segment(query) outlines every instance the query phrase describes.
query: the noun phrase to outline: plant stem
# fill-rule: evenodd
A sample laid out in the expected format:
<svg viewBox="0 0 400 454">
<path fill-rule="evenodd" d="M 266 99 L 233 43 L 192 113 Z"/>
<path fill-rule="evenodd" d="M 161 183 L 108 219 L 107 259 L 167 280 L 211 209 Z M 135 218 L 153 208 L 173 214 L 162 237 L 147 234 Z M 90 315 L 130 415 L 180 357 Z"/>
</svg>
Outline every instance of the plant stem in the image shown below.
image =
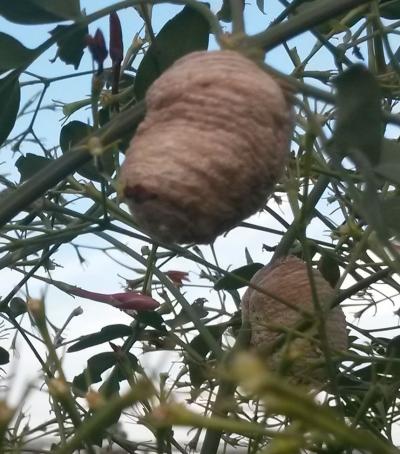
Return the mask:
<svg viewBox="0 0 400 454">
<path fill-rule="evenodd" d="M 95 137 L 99 138 L 104 147 L 118 140 L 124 135 L 134 130 L 144 116 L 145 107 L 143 102 L 139 102 L 134 106 L 115 116 L 111 123 L 106 127 L 91 135 L 84 141 L 73 147 L 70 152 L 66 153 L 55 161 L 41 170 L 10 194 L 4 197 L 0 209 L 0 228 L 9 221 L 23 209 L 28 206 L 40 196 L 82 165 L 89 161 L 92 157 L 88 150 L 87 144 L 89 140 Z"/>
<path fill-rule="evenodd" d="M 372 0 L 324 0 L 317 3 L 314 7 L 310 7 L 305 11 L 298 14 L 287 21 L 273 26 L 262 32 L 248 38 L 248 44 L 257 47 L 261 47 L 266 51 L 270 50 L 283 42 L 288 40 L 320 24 L 325 21 L 348 11 L 353 8 L 371 1 Z"/>
<path fill-rule="evenodd" d="M 236 384 L 229 380 L 222 379 L 220 383 L 216 398 L 213 405 L 211 417 L 226 417 L 229 411 L 227 405 L 235 393 L 236 388 Z M 250 338 L 250 328 L 248 322 L 243 322 L 234 346 L 226 355 L 222 362 L 222 367 L 228 367 L 236 353 L 245 349 L 248 345 Z M 212 428 L 208 428 L 205 437 L 200 454 L 215 454 L 217 453 L 220 441 L 223 431 Z"/>
<path fill-rule="evenodd" d="M 244 13 L 243 15 L 244 9 L 244 0 L 230 0 L 230 4 L 232 19 L 232 34 L 244 34 L 245 32 Z"/>
<path fill-rule="evenodd" d="M 82 443 L 94 436 L 108 427 L 109 421 L 113 421 L 116 416 L 120 414 L 122 410 L 147 397 L 152 393 L 152 389 L 148 383 L 143 383 L 139 383 L 125 395 L 110 400 L 101 408 L 88 419 L 76 430 L 74 435 L 67 444 L 56 451 L 55 454 L 72 454 L 75 450 L 79 449 Z"/>
</svg>

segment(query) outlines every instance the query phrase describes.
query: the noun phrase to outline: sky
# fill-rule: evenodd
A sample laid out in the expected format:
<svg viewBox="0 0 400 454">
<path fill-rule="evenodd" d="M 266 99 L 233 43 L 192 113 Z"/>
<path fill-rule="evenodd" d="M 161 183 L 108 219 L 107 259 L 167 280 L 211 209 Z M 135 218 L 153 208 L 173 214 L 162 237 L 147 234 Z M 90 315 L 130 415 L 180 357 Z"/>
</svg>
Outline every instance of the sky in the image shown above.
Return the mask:
<svg viewBox="0 0 400 454">
<path fill-rule="evenodd" d="M 124 284 L 124 277 L 133 278 L 133 270 L 139 266 L 125 256 L 117 256 L 126 266 L 114 263 L 110 267 L 110 259 L 102 252 L 88 249 L 84 251 L 86 261 L 81 265 L 73 247 L 66 245 L 55 256 L 60 267 L 52 272 L 52 277 L 70 284 L 99 292 L 110 293 L 120 292 Z M 132 319 L 120 311 L 92 301 L 73 298 L 54 288 L 49 288 L 41 282 L 31 280 L 29 287 L 30 297 L 40 297 L 45 290 L 47 314 L 52 323 L 60 327 L 74 308 L 81 306 L 85 312 L 80 316 L 74 318 L 67 328 L 65 334 L 68 338 L 76 338 L 81 335 L 97 331 L 107 324 L 118 323 L 130 323 Z M 264 243 L 273 247 L 280 237 L 250 229 L 236 228 L 224 237 L 220 237 L 215 244 L 215 249 L 221 268 L 235 268 L 245 264 L 245 246 L 255 262 L 267 263 L 271 256 L 261 248 Z M 39 367 L 22 340 L 17 338 L 17 351 L 13 353 L 11 388 L 11 402 L 17 402 L 25 383 L 33 381 L 38 384 Z M 90 80 L 87 76 L 50 85 L 45 104 L 52 104 L 54 100 L 66 103 L 84 99 L 90 93 Z M 26 27 L 8 23 L 0 18 L 0 31 L 10 34 L 27 46 L 33 48 L 45 40 L 53 25 Z M 46 110 L 39 113 L 35 130 L 49 148 L 58 144 L 62 115 L 60 111 Z M 252 33 L 263 30 L 281 10 L 278 1 L 266 1 L 266 15 L 261 14 L 253 0 L 247 2 L 246 11 L 247 30 Z M 56 53 L 53 47 L 28 69 L 32 72 L 52 77 L 71 72 L 72 66 L 67 67 L 61 62 L 49 63 Z M 80 353 L 67 354 L 62 358 L 70 379 L 85 368 L 87 357 L 104 350 L 104 346 L 90 348 Z M 156 375 L 161 372 L 168 372 L 172 365 L 170 356 L 162 352 L 141 354 L 135 349 L 143 364 Z M 125 48 L 129 47 L 131 39 L 141 27 L 142 23 L 137 13 L 132 8 L 120 14 L 122 23 Z M 27 409 L 32 415 L 32 421 L 40 421 L 49 416 L 44 393 L 38 390 L 32 393 Z M 207 285 L 207 281 L 200 279 L 198 266 L 183 259 L 176 259 L 163 269 L 189 270 L 190 284 Z M 181 10 L 180 6 L 158 5 L 153 8 L 153 26 L 156 33 L 168 19 Z M 386 306 L 373 317 L 363 319 L 363 328 L 394 324 L 393 307 Z M 268 53 L 267 58 L 268 63 L 285 73 L 291 71 L 292 67 L 286 54 L 279 49 Z M 0 295 L 6 295 L 21 277 L 17 272 L 2 269 L 0 273 Z M 8 174 L 18 182 L 18 175 L 9 163 L 15 161 L 19 156 L 7 148 L 2 150 L 0 172 Z M 208 304 L 211 308 L 216 297 L 215 293 L 207 288 L 189 287 L 184 289 L 188 300 L 193 301 L 200 296 L 209 299 Z M 298 38 L 290 41 L 289 46 L 296 45 L 300 56 L 307 55 L 314 42 L 307 34 Z M 257 214 L 249 221 L 282 231 L 282 226 L 267 214 Z M 81 0 L 81 6 L 89 13 L 116 2 L 100 0 Z M 332 65 L 330 56 L 323 50 L 312 61 L 309 69 L 318 69 Z M 308 234 L 326 241 L 330 239 L 319 223 L 315 221 L 308 227 Z M 90 25 L 90 33 L 94 34 L 97 27 L 101 28 L 108 42 L 108 17 Z M 22 104 L 40 90 L 38 86 L 23 87 Z M 20 153 L 41 153 L 35 144 L 27 142 L 21 145 Z M 86 50 L 78 71 L 92 69 L 90 54 Z M 74 242 L 80 245 L 101 243 L 91 237 L 81 236 Z M 19 120 L 11 136 L 26 127 L 29 117 Z M 81 111 L 71 118 L 87 122 L 89 118 L 89 111 Z M 138 250 L 145 244 L 123 237 L 122 241 Z M 290 218 L 288 205 L 285 200 L 280 209 L 290 223 Z M 211 0 L 212 11 L 219 11 L 221 1 Z M 203 251 L 207 259 L 213 260 L 210 247 L 204 247 Z M 322 201 L 326 211 L 330 210 L 326 201 Z M 275 210 L 276 206 L 272 201 L 270 205 Z M 354 310 L 348 309 L 349 316 Z M 215 48 L 213 41 L 210 48 Z"/>
</svg>

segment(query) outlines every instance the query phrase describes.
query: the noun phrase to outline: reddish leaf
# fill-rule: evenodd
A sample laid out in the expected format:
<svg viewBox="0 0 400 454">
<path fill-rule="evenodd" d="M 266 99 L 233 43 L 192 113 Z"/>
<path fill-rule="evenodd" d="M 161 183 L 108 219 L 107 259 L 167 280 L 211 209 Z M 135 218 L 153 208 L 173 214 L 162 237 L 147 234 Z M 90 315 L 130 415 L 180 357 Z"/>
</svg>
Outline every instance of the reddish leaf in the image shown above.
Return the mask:
<svg viewBox="0 0 400 454">
<path fill-rule="evenodd" d="M 86 38 L 86 43 L 92 55 L 94 60 L 99 66 L 99 71 L 101 72 L 103 65 L 104 61 L 108 54 L 103 33 L 100 29 L 97 29 L 93 38 L 90 34 Z"/>
<path fill-rule="evenodd" d="M 177 271 L 175 270 L 170 270 L 165 273 L 173 283 L 179 286 L 183 285 L 183 281 L 191 281 L 188 277 L 188 272 Z"/>
</svg>

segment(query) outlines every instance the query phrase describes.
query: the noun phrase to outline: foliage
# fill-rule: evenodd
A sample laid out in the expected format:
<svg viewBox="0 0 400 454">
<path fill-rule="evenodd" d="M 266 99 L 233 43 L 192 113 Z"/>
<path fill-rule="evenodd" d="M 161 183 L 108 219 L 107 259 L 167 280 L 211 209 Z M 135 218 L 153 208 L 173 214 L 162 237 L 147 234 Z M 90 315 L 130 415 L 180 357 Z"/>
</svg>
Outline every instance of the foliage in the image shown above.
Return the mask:
<svg viewBox="0 0 400 454">
<path fill-rule="evenodd" d="M 363 452 L 395 454 L 399 419 L 399 312 L 400 158 L 398 105 L 400 77 L 398 38 L 400 0 L 308 0 L 180 2 L 177 10 L 171 9 L 157 32 L 159 2 L 128 0 L 106 2 L 107 6 L 87 15 L 79 0 L 0 0 L 0 15 L 22 34 L 0 33 L 0 142 L 3 156 L 0 178 L 0 266 L 2 273 L 0 303 L 0 363 L 5 389 L 0 405 L 0 452 L 20 452 L 34 440 L 52 444 L 48 452 L 67 454 L 83 448 L 93 454 L 97 445 L 130 452 L 197 452 L 213 454 L 224 445 L 225 452 L 243 447 L 245 452 L 266 454 Z M 127 145 L 144 115 L 146 89 L 164 71 L 185 54 L 218 46 L 238 50 L 259 61 L 261 67 L 278 78 L 294 99 L 296 124 L 286 171 L 260 216 L 243 222 L 232 232 L 251 232 L 259 248 L 250 255 L 248 245 L 235 241 L 235 262 L 225 264 L 224 238 L 209 246 L 161 244 L 145 234 L 119 198 L 117 178 Z M 332 305 L 342 304 L 346 311 L 351 344 L 347 352 L 330 352 L 321 336 L 318 346 L 324 353 L 328 379 L 320 389 L 310 389 L 285 376 L 270 372 L 249 350 L 248 325 L 241 323 L 240 300 L 244 288 L 264 263 L 289 254 L 296 255 L 318 270 L 336 291 Z M 52 412 L 48 420 L 32 421 L 28 415 L 30 386 L 16 406 L 7 396 L 13 385 L 13 362 L 24 345 L 42 373 L 34 385 L 45 391 Z M 48 301 L 70 302 L 73 295 L 124 309 L 117 324 L 98 315 L 99 329 L 86 320 L 84 333 L 75 334 L 72 322 L 86 313 L 76 306 L 59 329 L 52 323 L 57 314 Z M 87 290 L 67 282 L 70 276 L 85 275 L 84 267 L 94 250 L 103 261 L 90 261 L 99 288 L 120 269 L 131 299 L 127 307 L 124 293 Z M 41 34 L 41 44 L 33 48 L 20 42 L 23 32 Z M 275 349 L 284 348 L 289 337 L 308 333 L 300 325 L 296 333 L 283 331 Z M 155 376 L 147 358 L 164 352 L 171 367 L 154 360 L 159 376 Z M 71 101 L 70 80 L 91 95 Z M 257 15 L 265 30 L 252 35 L 252 21 L 245 21 L 249 13 Z M 46 124 L 47 112 L 65 122 L 54 131 Z M 109 46 L 104 38 L 108 31 L 100 20 L 110 16 L 112 29 Z M 68 367 L 80 353 L 85 355 L 77 374 Z M 190 428 L 192 439 L 186 443 L 179 435 L 178 427 Z M 135 430 L 124 433 L 126 421 L 134 422 Z M 149 441 L 136 436 L 140 427 Z M 58 58 L 48 62 L 50 48 Z M 38 288 L 50 292 L 37 298 Z M 110 47 L 112 66 L 105 60 Z M 61 101 L 53 100 L 54 86 Z M 125 51 L 121 37 L 131 45 Z M 276 69 L 284 60 L 285 72 Z M 66 259 L 72 249 L 75 261 Z M 131 25 L 134 12 L 138 27 Z"/>
</svg>

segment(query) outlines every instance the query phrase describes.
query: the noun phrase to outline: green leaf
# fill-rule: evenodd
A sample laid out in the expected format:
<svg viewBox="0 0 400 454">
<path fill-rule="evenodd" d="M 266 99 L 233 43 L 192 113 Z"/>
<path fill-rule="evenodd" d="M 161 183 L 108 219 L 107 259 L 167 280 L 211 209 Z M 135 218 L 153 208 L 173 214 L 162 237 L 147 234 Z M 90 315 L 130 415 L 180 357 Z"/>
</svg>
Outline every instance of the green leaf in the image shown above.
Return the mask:
<svg viewBox="0 0 400 454">
<path fill-rule="evenodd" d="M 182 309 L 175 317 L 175 318 L 166 322 L 172 328 L 176 328 L 192 321 L 192 317 L 186 310 Z M 207 300 L 203 298 L 199 298 L 194 301 L 192 305 L 191 305 L 193 313 L 200 319 L 205 317 L 208 315 L 208 311 L 204 307 L 204 305 Z"/>
<path fill-rule="evenodd" d="M 14 126 L 17 116 L 20 103 L 20 87 L 17 74 L 13 72 L 0 80 L 0 145 L 2 145 L 7 138 Z"/>
<path fill-rule="evenodd" d="M 206 368 L 203 363 L 190 358 L 188 358 L 187 363 L 189 370 L 190 381 L 191 385 L 195 388 L 199 388 L 204 382 L 208 378 Z M 189 344 L 194 351 L 201 357 L 206 361 L 206 356 L 210 353 L 210 349 L 208 343 L 204 339 L 202 335 L 197 335 Z M 210 333 L 214 338 L 219 345 L 221 341 L 222 335 L 226 327 L 216 325 L 214 326 L 209 326 L 207 327 Z"/>
<path fill-rule="evenodd" d="M 1 0 L 0 5 L 0 16 L 4 17 L 9 21 L 28 25 L 58 22 L 66 20 L 75 20 L 81 16 L 80 5 L 80 0 Z"/>
<path fill-rule="evenodd" d="M 62 128 L 60 135 L 60 146 L 63 153 L 69 152 L 71 148 L 92 133 L 93 129 L 91 126 L 79 121 L 71 121 Z M 85 164 L 79 168 L 78 173 L 84 177 L 94 181 L 101 182 L 104 180 L 93 162 L 90 162 Z M 107 175 L 111 176 L 115 169 L 113 152 L 106 152 L 101 158 L 103 170 Z"/>
<path fill-rule="evenodd" d="M 340 278 L 340 270 L 336 259 L 334 255 L 330 252 L 320 251 L 321 257 L 318 263 L 318 269 L 321 273 L 325 280 L 329 282 L 332 287 L 335 287 Z"/>
<path fill-rule="evenodd" d="M 177 60 L 185 55 L 194 51 L 202 50 L 206 50 L 208 47 L 210 27 L 208 21 L 196 10 L 187 5 L 172 19 L 166 23 L 148 49 L 139 66 L 136 77 L 135 86 L 135 94 L 138 100 L 143 99 L 148 88 L 159 76 Z"/>
<path fill-rule="evenodd" d="M 166 329 L 164 320 L 161 315 L 156 312 L 152 311 L 144 311 L 142 312 L 138 312 L 135 318 L 138 322 L 143 324 L 146 326 L 150 326 L 157 330 L 164 332 L 168 331 Z"/>
<path fill-rule="evenodd" d="M 5 349 L 1 347 L 0 348 L 0 365 L 4 365 L 10 362 L 10 357 L 9 352 Z"/>
<path fill-rule="evenodd" d="M 91 384 L 101 382 L 101 376 L 105 371 L 109 369 L 115 365 L 117 360 L 116 356 L 114 352 L 104 352 L 91 357 L 87 362 L 87 366 L 85 370 L 80 374 L 74 377 L 73 381 L 73 385 L 83 391 L 86 392 L 88 388 Z"/>
<path fill-rule="evenodd" d="M 363 65 L 354 65 L 340 75 L 334 80 L 337 88 L 337 115 L 336 126 L 333 137 L 335 146 L 335 152 L 342 158 L 346 156 L 350 157 L 359 167 L 363 167 L 363 158 L 375 166 L 379 162 L 383 138 L 383 129 L 381 107 L 381 97 L 379 85 L 374 75 Z"/>
<path fill-rule="evenodd" d="M 400 196 L 394 196 L 384 199 L 381 203 L 381 210 L 383 217 L 383 221 L 388 229 L 390 230 L 392 234 L 396 235 L 398 237 L 400 234 Z"/>
<path fill-rule="evenodd" d="M 74 377 L 72 385 L 84 392 L 86 392 L 89 386 L 92 384 L 100 382 L 102 379 L 101 375 L 107 370 L 120 364 L 118 354 L 114 352 L 102 352 L 104 353 L 97 354 L 93 356 L 88 360 L 86 369 L 80 374 Z M 136 370 L 138 363 L 136 356 L 128 352 L 124 353 L 120 356 L 128 360 L 123 362 L 131 365 L 132 369 Z M 118 372 L 118 380 L 121 381 L 126 379 L 125 373 L 119 367 Z"/>
<path fill-rule="evenodd" d="M 47 158 L 40 156 L 35 155 L 31 153 L 27 153 L 26 156 L 19 157 L 15 164 L 19 172 L 21 177 L 20 179 L 20 183 L 26 181 L 53 161 L 52 159 Z"/>
<path fill-rule="evenodd" d="M 395 1 L 391 0 L 381 0 L 380 5 L 380 12 L 381 16 L 387 19 L 395 20 L 400 19 L 400 0 Z"/>
<path fill-rule="evenodd" d="M 68 348 L 67 352 L 74 352 L 78 351 L 106 342 L 119 338 L 131 335 L 132 333 L 132 329 L 129 325 L 119 324 L 115 324 L 104 327 L 98 332 L 89 334 L 82 337 L 78 341 Z"/>
<path fill-rule="evenodd" d="M 84 27 L 75 24 L 71 25 L 59 25 L 49 33 L 56 37 L 58 49 L 57 55 L 61 60 L 67 64 L 72 64 L 76 70 L 78 68 L 86 46 L 85 39 L 89 32 L 87 26 Z"/>
<path fill-rule="evenodd" d="M 374 169 L 375 173 L 393 183 L 400 184 L 400 143 L 396 140 L 384 139 L 382 149 L 381 158 L 379 163 Z"/>
<path fill-rule="evenodd" d="M 232 22 L 232 18 L 230 0 L 224 0 L 222 6 L 220 10 L 217 14 L 218 19 L 224 22 Z M 244 10 L 245 5 L 245 1 L 243 0 L 239 0 L 237 1 L 241 1 L 242 6 L 242 10 Z"/>
<path fill-rule="evenodd" d="M 352 202 L 354 207 L 354 211 L 357 215 L 362 217 L 376 232 L 379 238 L 387 242 L 389 234 L 388 230 L 389 226 L 384 219 L 382 199 L 379 196 L 376 184 L 368 174 L 365 186 L 362 190 L 349 186 L 348 190 L 351 195 Z"/>
<path fill-rule="evenodd" d="M 214 286 L 214 290 L 234 290 L 246 286 L 248 281 L 250 281 L 256 272 L 264 266 L 260 263 L 252 263 L 236 269 L 230 272 L 230 274 L 223 277 L 216 282 Z M 246 282 L 242 281 L 245 280 Z"/>
<path fill-rule="evenodd" d="M 314 28 L 320 33 L 326 35 L 330 34 L 332 35 L 348 31 L 350 28 L 362 19 L 365 18 L 365 14 L 350 15 L 350 18 L 347 12 L 340 15 L 329 19 L 328 19 Z M 295 9 L 296 14 L 300 13 L 304 13 L 308 10 L 311 12 L 321 9 L 318 3 L 321 0 L 295 0 L 297 5 Z M 348 20 L 344 23 L 343 20 L 347 17 Z"/>
<path fill-rule="evenodd" d="M 0 32 L 0 74 L 9 70 L 17 68 L 23 65 L 28 64 L 35 54 L 35 51 L 27 48 L 21 44 L 21 43 L 11 36 Z"/>
</svg>

